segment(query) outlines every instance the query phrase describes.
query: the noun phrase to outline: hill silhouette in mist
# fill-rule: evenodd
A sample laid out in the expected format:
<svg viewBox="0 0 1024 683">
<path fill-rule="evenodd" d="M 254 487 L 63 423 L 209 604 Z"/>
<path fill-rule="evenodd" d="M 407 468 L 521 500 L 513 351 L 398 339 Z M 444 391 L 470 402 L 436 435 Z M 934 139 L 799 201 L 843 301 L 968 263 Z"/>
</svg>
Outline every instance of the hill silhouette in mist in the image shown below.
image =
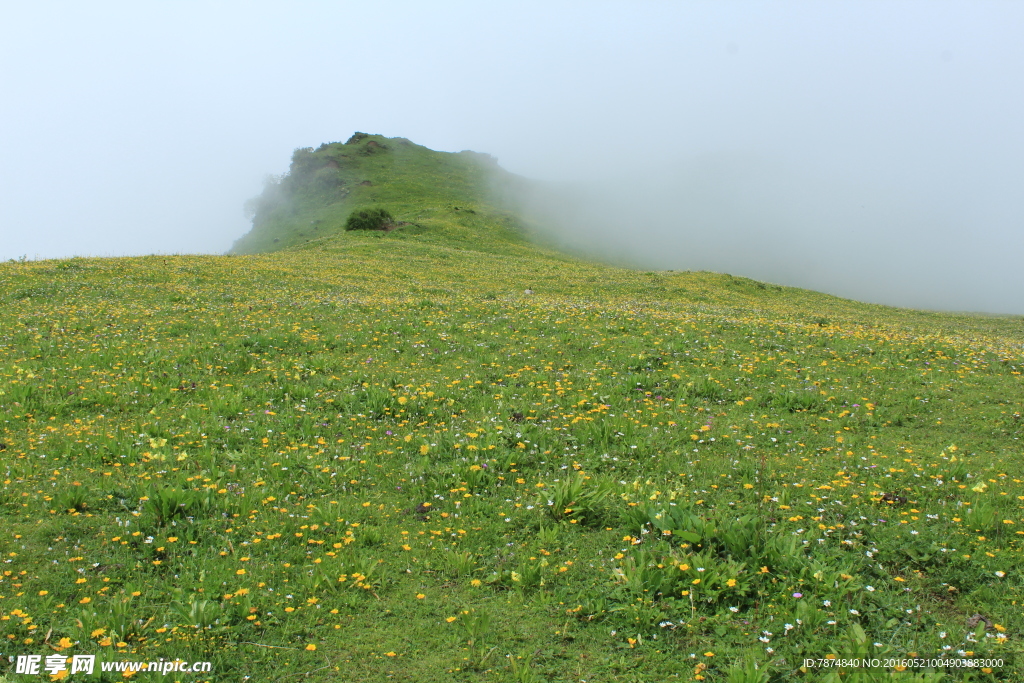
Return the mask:
<svg viewBox="0 0 1024 683">
<path fill-rule="evenodd" d="M 523 243 L 523 226 L 511 210 L 497 208 L 495 187 L 510 188 L 523 181 L 500 168 L 493 156 L 469 151 L 450 153 L 434 151 L 403 138 L 390 138 L 356 132 L 347 142 L 324 143 L 320 147 L 295 149 L 287 174 L 267 181 L 263 193 L 246 204 L 253 218 L 253 230 L 236 242 L 231 251 L 236 254 L 275 251 L 318 240 L 343 238 L 347 219 L 352 213 L 382 206 L 396 219 L 390 230 L 403 237 L 416 235 L 431 241 L 439 239 L 455 243 L 473 242 L 479 247 L 495 241 L 517 244 Z"/>
</svg>

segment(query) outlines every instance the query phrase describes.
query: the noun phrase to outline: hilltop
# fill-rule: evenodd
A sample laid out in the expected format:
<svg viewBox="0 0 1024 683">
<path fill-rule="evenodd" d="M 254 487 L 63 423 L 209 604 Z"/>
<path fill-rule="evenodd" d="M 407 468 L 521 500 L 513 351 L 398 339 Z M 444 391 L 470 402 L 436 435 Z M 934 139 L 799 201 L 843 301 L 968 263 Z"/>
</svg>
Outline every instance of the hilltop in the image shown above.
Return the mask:
<svg viewBox="0 0 1024 683">
<path fill-rule="evenodd" d="M 1024 629 L 1024 479 L 1020 477 L 1024 415 L 1022 318 L 956 315 L 894 309 L 717 273 L 637 271 L 586 261 L 535 243 L 538 230 L 493 192 L 495 182 L 519 183 L 482 154 L 435 152 L 400 139 L 358 134 L 347 142 L 296 151 L 289 171 L 253 202 L 254 226 L 230 254 L 0 263 L 0 655 L 95 654 L 103 662 L 175 660 L 212 662 L 211 680 L 602 681 L 720 680 L 771 683 L 787 680 L 964 681 L 958 653 L 987 661 L 967 672 L 972 680 L 1015 680 Z M 896 662 L 870 671 L 838 666 L 818 676 L 804 662 L 830 655 Z M 345 230 L 351 214 L 379 209 L 386 230 Z M 0 656 L 0 683 L 16 674 Z"/>
<path fill-rule="evenodd" d="M 495 207 L 495 188 L 523 182 L 499 167 L 493 156 L 469 151 L 450 153 L 434 151 L 403 138 L 389 138 L 357 132 L 344 143 L 326 143 L 316 148 L 295 149 L 287 174 L 268 182 L 262 194 L 248 204 L 253 217 L 253 229 L 236 243 L 230 253 L 254 253 L 276 251 L 316 241 L 343 241 L 346 221 L 353 212 L 384 206 L 396 219 L 388 228 L 389 237 L 400 240 L 414 235 L 424 241 L 493 249 L 498 243 L 523 244 L 525 227 L 513 212 Z"/>
</svg>

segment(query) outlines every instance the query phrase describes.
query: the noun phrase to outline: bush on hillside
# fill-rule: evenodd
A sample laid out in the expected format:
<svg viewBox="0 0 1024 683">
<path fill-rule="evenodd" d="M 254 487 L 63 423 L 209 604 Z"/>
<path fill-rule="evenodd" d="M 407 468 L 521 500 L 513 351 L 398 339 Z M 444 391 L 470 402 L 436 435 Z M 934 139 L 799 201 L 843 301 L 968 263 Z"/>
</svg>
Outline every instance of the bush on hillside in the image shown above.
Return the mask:
<svg viewBox="0 0 1024 683">
<path fill-rule="evenodd" d="M 393 224 L 394 220 L 392 215 L 386 210 L 382 208 L 374 208 L 365 210 L 355 211 L 350 214 L 346 222 L 346 230 L 385 230 Z"/>
</svg>

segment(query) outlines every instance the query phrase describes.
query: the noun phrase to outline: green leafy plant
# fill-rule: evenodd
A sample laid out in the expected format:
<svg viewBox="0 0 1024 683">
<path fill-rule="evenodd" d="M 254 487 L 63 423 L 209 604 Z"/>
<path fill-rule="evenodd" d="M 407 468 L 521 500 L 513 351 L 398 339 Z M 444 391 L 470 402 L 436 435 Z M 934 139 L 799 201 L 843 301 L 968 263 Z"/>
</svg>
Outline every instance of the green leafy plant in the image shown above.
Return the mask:
<svg viewBox="0 0 1024 683">
<path fill-rule="evenodd" d="M 547 505 L 550 516 L 556 521 L 571 520 L 575 523 L 599 525 L 605 516 L 604 504 L 614 490 L 608 481 L 593 481 L 590 477 L 578 472 L 561 480 L 553 485 L 550 492 L 550 500 Z"/>
<path fill-rule="evenodd" d="M 763 662 L 759 662 L 752 658 L 733 664 L 728 670 L 726 679 L 727 683 L 768 683 L 771 679 L 772 669 Z"/>
</svg>

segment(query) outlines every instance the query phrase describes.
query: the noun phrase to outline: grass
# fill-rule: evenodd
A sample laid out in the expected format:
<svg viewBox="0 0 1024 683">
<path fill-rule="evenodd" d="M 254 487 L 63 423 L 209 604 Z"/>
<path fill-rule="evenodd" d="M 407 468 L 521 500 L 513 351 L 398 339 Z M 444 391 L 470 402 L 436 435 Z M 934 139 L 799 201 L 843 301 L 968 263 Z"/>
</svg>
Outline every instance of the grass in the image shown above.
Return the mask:
<svg viewBox="0 0 1024 683">
<path fill-rule="evenodd" d="M 361 168 L 380 194 L 372 202 L 299 206 L 297 215 L 337 219 L 330 234 L 265 254 L 23 262 L 0 264 L 0 556 L 0 634 L 3 654 L 96 654 L 106 660 L 209 659 L 215 680 L 602 681 L 725 680 L 1019 680 L 1024 488 L 1020 470 L 1022 319 L 894 310 L 712 273 L 637 272 L 589 263 L 529 245 L 512 217 L 462 187 L 458 213 L 433 197 L 426 170 L 390 181 L 407 189 L 384 202 L 389 183 Z M 804 668 L 804 659 L 834 655 L 897 658 L 954 656 L 1003 659 L 1002 667 L 850 670 Z M 349 211 L 379 203 L 420 231 L 367 234 L 342 230 Z M 263 245 L 292 228 L 264 221 L 242 244 Z M 388 151 L 358 157 L 386 166 Z"/>
</svg>

